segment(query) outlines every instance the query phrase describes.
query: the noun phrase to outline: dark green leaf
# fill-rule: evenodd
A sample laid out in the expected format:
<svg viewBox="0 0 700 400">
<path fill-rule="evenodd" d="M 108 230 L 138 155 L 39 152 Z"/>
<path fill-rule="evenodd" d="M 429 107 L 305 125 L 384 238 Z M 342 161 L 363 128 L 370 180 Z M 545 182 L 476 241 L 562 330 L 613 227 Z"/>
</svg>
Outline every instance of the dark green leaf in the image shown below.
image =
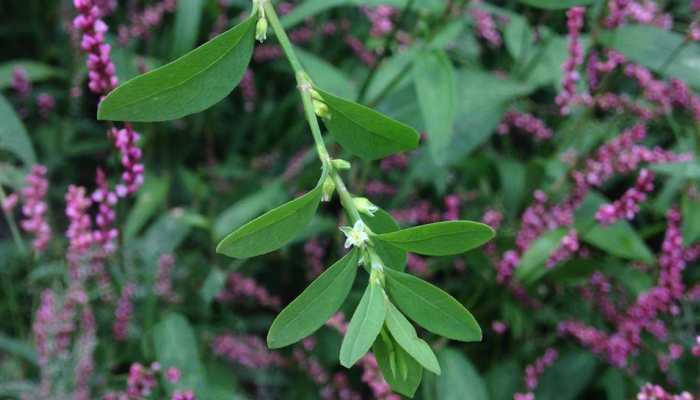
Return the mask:
<svg viewBox="0 0 700 400">
<path fill-rule="evenodd" d="M 169 64 L 128 81 L 111 92 L 100 104 L 98 111 L 98 120 L 120 120 L 141 122 L 162 121 L 180 118 L 207 109 L 228 95 L 242 78 L 252 55 L 256 17 L 253 15 L 240 24 Z"/>
<path fill-rule="evenodd" d="M 372 160 L 385 157 L 396 153 L 415 149 L 418 145 L 419 135 L 416 130 L 404 124 L 390 118 L 372 109 L 359 104 L 333 95 L 320 89 L 316 88 L 329 108 L 330 116 L 324 119 L 324 122 L 335 139 L 347 150 L 357 156 L 368 160 Z"/>
<path fill-rule="evenodd" d="M 581 398 L 585 389 L 594 376 L 598 362 L 595 356 L 589 352 L 578 350 L 563 354 L 542 376 L 535 394 L 537 400 L 572 400 Z"/>
<path fill-rule="evenodd" d="M 176 383 L 168 384 L 169 390 L 180 389 L 190 389 L 200 393 L 206 386 L 206 376 L 200 360 L 197 342 L 194 331 L 185 317 L 176 313 L 171 313 L 164 317 L 153 329 L 153 342 L 155 346 L 156 359 L 164 369 L 175 367 L 181 371 L 183 377 Z"/>
<path fill-rule="evenodd" d="M 392 301 L 406 315 L 424 328 L 434 333 L 451 339 L 463 341 L 480 341 L 482 337 L 481 329 L 471 313 L 459 302 L 441 289 L 429 283 L 414 276 L 387 268 L 384 270 L 386 274 L 386 285 Z"/>
<path fill-rule="evenodd" d="M 126 220 L 126 225 L 124 229 L 124 238 L 131 238 L 137 234 L 154 214 L 159 207 L 163 205 L 167 196 L 170 186 L 170 182 L 166 179 L 150 176 L 147 177 L 143 186 L 139 192 L 137 199 Z"/>
<path fill-rule="evenodd" d="M 0 95 L 0 131 L 0 150 L 5 150 L 15 155 L 27 165 L 31 165 L 36 162 L 36 158 L 32 144 L 28 136 L 27 131 L 10 104 L 4 96 Z"/>
<path fill-rule="evenodd" d="M 689 246 L 696 242 L 700 237 L 700 213 L 700 200 L 685 194 L 682 200 L 681 207 L 682 214 L 684 242 L 686 246 Z"/>
<path fill-rule="evenodd" d="M 561 9 L 567 9 L 576 6 L 584 5 L 588 5 L 593 3 L 597 0 L 520 0 L 521 2 L 531 6 L 543 9 L 548 9 L 552 10 Z"/>
<path fill-rule="evenodd" d="M 177 2 L 177 8 L 176 12 L 172 53 L 172 57 L 179 57 L 193 48 L 197 40 L 204 3 L 204 0 L 189 0 Z"/>
<path fill-rule="evenodd" d="M 465 252 L 481 245 L 493 238 L 495 233 L 493 229 L 485 224 L 468 221 L 445 221 L 409 228 L 394 232 L 377 235 L 376 239 L 390 244 L 406 251 L 425 255 L 440 256 L 457 254 Z"/>
<path fill-rule="evenodd" d="M 446 348 L 438 353 L 438 358 L 442 366 L 443 372 L 440 377 L 438 377 L 436 385 L 437 399 L 442 400 L 488 400 L 488 394 L 486 386 L 478 372 L 469 360 L 460 352 L 454 349 Z"/>
<path fill-rule="evenodd" d="M 387 301 L 387 307 L 386 326 L 398 345 L 404 349 L 408 354 L 426 369 L 438 375 L 441 373 L 440 366 L 436 357 L 428 343 L 418 337 L 414 327 L 408 320 L 391 302 Z"/>
<path fill-rule="evenodd" d="M 446 162 L 444 155 L 452 140 L 456 107 L 455 76 L 452 64 L 444 52 L 435 50 L 431 51 L 420 52 L 415 61 L 413 72 L 418 102 L 427 128 L 428 144 L 432 157 L 440 166 Z"/>
<path fill-rule="evenodd" d="M 249 258 L 270 252 L 278 249 L 290 241 L 306 227 L 316 212 L 322 196 L 322 187 L 318 186 L 304 195 L 294 200 L 276 208 L 249 222 L 224 238 L 217 246 L 217 252 L 235 258 Z"/>
<path fill-rule="evenodd" d="M 400 9 L 405 6 L 408 0 L 306 0 L 293 9 L 290 13 L 284 16 L 281 20 L 283 27 L 288 28 L 302 22 L 306 19 L 327 10 L 342 6 L 353 6 L 355 7 L 365 5 L 369 6 L 390 5 Z M 443 7 L 442 0 L 416 0 L 413 6 L 435 11 L 439 10 Z"/>
<path fill-rule="evenodd" d="M 515 273 L 517 279 L 527 284 L 533 283 L 539 279 L 550 270 L 544 266 L 549 257 L 561 244 L 561 239 L 566 235 L 567 230 L 563 228 L 559 228 L 545 233 L 532 243 L 532 244 L 522 256 Z"/>
<path fill-rule="evenodd" d="M 211 270 L 204 282 L 199 292 L 200 296 L 206 304 L 210 304 L 213 300 L 224 288 L 226 284 L 226 274 L 222 271 L 216 268 Z"/>
<path fill-rule="evenodd" d="M 340 352 L 340 362 L 344 367 L 349 368 L 353 366 L 361 357 L 365 355 L 372 345 L 380 332 L 385 320 L 386 312 L 383 289 L 380 284 L 370 281 L 352 317 L 345 335 L 342 342 Z"/>
<path fill-rule="evenodd" d="M 517 390 L 522 378 L 522 369 L 515 360 L 510 359 L 504 362 L 500 361 L 485 374 L 485 382 L 488 389 L 490 400 L 512 400 Z"/>
<path fill-rule="evenodd" d="M 384 378 L 390 386 L 393 391 L 412 398 L 421 382 L 423 369 L 402 347 L 397 344 L 391 336 L 384 330 L 374 343 L 373 350 L 378 365 Z"/>
<path fill-rule="evenodd" d="M 650 25 L 625 25 L 613 31 L 604 32 L 600 37 L 603 44 L 623 53 L 630 60 L 639 63 L 657 72 L 682 79 L 692 86 L 700 87 L 700 65 L 697 61 L 700 56 L 700 46 L 692 41 L 687 41 L 685 36 L 674 32 Z"/>
<path fill-rule="evenodd" d="M 403 271 L 405 268 L 407 260 L 407 256 L 406 252 L 391 245 L 390 246 L 377 240 L 374 244 L 374 248 L 380 257 L 388 267 Z M 375 233 L 380 234 L 398 231 L 400 228 L 398 224 L 390 214 L 382 209 L 376 211 L 373 217 L 362 215 L 362 219 L 369 228 Z"/>
<path fill-rule="evenodd" d="M 0 352 L 8 356 L 21 358 L 38 367 L 38 363 L 36 351 L 33 345 L 25 342 L 21 340 L 6 336 L 0 332 Z"/>
<path fill-rule="evenodd" d="M 351 252 L 347 254 L 325 271 L 315 280 L 274 319 L 267 336 L 268 347 L 272 349 L 284 347 L 300 340 L 316 331 L 337 311 L 344 301 L 353 285 L 357 270 L 359 255 L 358 250 L 354 248 Z"/>
</svg>

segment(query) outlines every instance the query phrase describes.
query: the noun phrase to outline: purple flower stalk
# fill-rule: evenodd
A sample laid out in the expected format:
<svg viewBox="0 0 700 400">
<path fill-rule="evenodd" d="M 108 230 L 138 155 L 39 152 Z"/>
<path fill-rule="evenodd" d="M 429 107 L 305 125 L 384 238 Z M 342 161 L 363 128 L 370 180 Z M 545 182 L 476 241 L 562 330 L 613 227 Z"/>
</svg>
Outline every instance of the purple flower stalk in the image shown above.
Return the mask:
<svg viewBox="0 0 700 400">
<path fill-rule="evenodd" d="M 175 11 L 177 7 L 177 0 L 160 0 L 159 2 L 145 7 L 141 13 L 134 13 L 129 17 L 132 22 L 131 26 L 124 25 L 119 27 L 118 32 L 120 44 L 126 45 L 131 39 L 143 39 L 149 37 L 151 31 L 162 23 L 164 16 Z"/>
<path fill-rule="evenodd" d="M 18 93 L 20 97 L 25 98 L 29 96 L 32 90 L 32 85 L 27 72 L 24 68 L 20 67 L 15 67 L 12 72 L 12 76 L 11 85 L 12 89 Z"/>
<path fill-rule="evenodd" d="M 609 225 L 621 219 L 632 220 L 640 210 L 640 204 L 646 201 L 647 196 L 654 188 L 654 173 L 646 169 L 642 169 L 639 174 L 636 184 L 625 192 L 621 198 L 612 203 L 606 204 L 600 207 L 596 214 L 596 218 L 598 222 L 604 225 Z"/>
<path fill-rule="evenodd" d="M 527 393 L 516 393 L 514 396 L 514 400 L 534 400 L 534 394 L 532 393 L 538 385 L 541 376 L 547 368 L 551 367 L 558 358 L 559 355 L 557 350 L 553 348 L 548 348 L 542 356 L 536 359 L 534 363 L 529 365 L 525 369 L 525 374 L 524 379 L 526 387 L 528 391 Z"/>
<path fill-rule="evenodd" d="M 24 218 L 21 222 L 21 226 L 23 230 L 34 235 L 33 246 L 34 250 L 38 253 L 43 253 L 46 249 L 52 237 L 52 230 L 46 219 L 46 212 L 48 208 L 45 200 L 48 190 L 48 181 L 46 177 L 47 171 L 46 167 L 41 165 L 35 165 L 26 179 L 27 186 L 20 191 L 23 200 L 22 213 Z"/>
<path fill-rule="evenodd" d="M 116 240 L 119 234 L 118 229 L 114 228 L 115 217 L 115 213 L 113 209 L 118 201 L 117 195 L 109 190 L 108 185 L 104 171 L 100 168 L 97 168 L 96 179 L 97 189 L 93 192 L 92 197 L 93 204 L 98 205 L 98 213 L 95 218 L 95 224 L 97 229 L 93 231 L 92 237 L 94 242 L 102 252 L 102 256 L 113 254 L 117 247 Z"/>
<path fill-rule="evenodd" d="M 176 303 L 180 301 L 180 296 L 172 290 L 172 271 L 175 266 L 175 257 L 171 254 L 164 254 L 159 257 L 158 263 L 158 267 L 156 275 L 155 290 L 156 294 L 171 303 Z"/>
<path fill-rule="evenodd" d="M 279 366 L 283 365 L 283 360 L 279 354 L 269 351 L 263 341 L 258 336 L 239 336 L 231 334 L 225 334 L 219 336 L 214 339 L 211 346 L 214 354 L 224 358 L 233 363 L 238 364 L 251 369 Z"/>
<path fill-rule="evenodd" d="M 555 101 L 560 108 L 561 114 L 565 115 L 569 114 L 571 105 L 582 97 L 577 95 L 577 84 L 580 79 L 578 68 L 583 62 L 584 55 L 580 37 L 581 30 L 583 27 L 585 11 L 585 7 L 573 7 L 567 11 L 567 18 L 569 49 L 569 56 L 562 66 L 564 77 L 562 83 L 562 90 L 556 98 Z"/>
<path fill-rule="evenodd" d="M 500 47 L 502 44 L 502 39 L 500 34 L 496 27 L 496 24 L 491 14 L 487 11 L 476 8 L 471 8 L 470 13 L 474 22 L 477 34 L 493 47 Z M 474 2 L 478 4 L 480 2 Z"/>
<path fill-rule="evenodd" d="M 88 53 L 87 65 L 88 69 L 89 87 L 92 92 L 100 96 L 105 95 L 118 85 L 118 79 L 115 72 L 115 67 L 111 58 L 111 46 L 105 43 L 105 34 L 108 30 L 108 26 L 101 18 L 111 11 L 111 7 L 106 5 L 104 1 L 92 0 L 73 0 L 74 6 L 79 13 L 73 21 L 73 26 L 83 34 L 81 41 L 81 48 Z"/>
<path fill-rule="evenodd" d="M 133 306 L 132 301 L 136 288 L 133 283 L 128 283 L 122 288 L 122 292 L 117 304 L 115 312 L 115 318 L 112 329 L 116 341 L 125 341 L 128 337 L 128 328 L 133 312 Z"/>
<path fill-rule="evenodd" d="M 39 111 L 40 116 L 45 119 L 49 117 L 55 108 L 56 104 L 55 98 L 51 95 L 47 93 L 41 93 L 37 96 L 37 100 L 36 100 Z"/>
<path fill-rule="evenodd" d="M 559 246 L 549 257 L 546 263 L 546 268 L 554 268 L 558 264 L 568 259 L 580 249 L 580 245 L 577 232 L 575 229 L 571 229 L 561 240 Z"/>
<path fill-rule="evenodd" d="M 91 200 L 86 195 L 85 188 L 77 186 L 70 185 L 65 197 L 66 203 L 66 215 L 69 221 L 69 225 L 65 235 L 69 241 L 69 247 L 67 257 L 73 273 L 76 274 L 81 261 L 93 243 L 92 228 L 92 222 L 88 211 L 91 205 Z"/>
<path fill-rule="evenodd" d="M 553 136 L 552 130 L 546 126 L 544 122 L 540 119 L 531 114 L 518 112 L 520 111 L 512 110 L 507 112 L 497 128 L 497 132 L 503 135 L 507 134 L 511 131 L 511 127 L 514 127 L 533 136 L 538 141 L 549 139 Z"/>
<path fill-rule="evenodd" d="M 237 272 L 232 272 L 229 275 L 225 289 L 217 295 L 217 299 L 222 302 L 230 302 L 239 301 L 242 299 L 252 299 L 254 303 L 276 310 L 279 309 L 281 302 L 279 298 L 270 294 L 267 289 L 257 283 L 254 279 L 245 277 Z"/>
<path fill-rule="evenodd" d="M 394 24 L 392 18 L 396 13 L 396 9 L 393 7 L 385 5 L 381 5 L 376 7 L 362 7 L 361 9 L 371 22 L 372 26 L 370 30 L 370 35 L 374 37 L 382 37 L 390 33 L 394 29 Z"/>
<path fill-rule="evenodd" d="M 144 167 L 141 162 L 142 152 L 136 143 L 140 139 L 140 135 L 134 131 L 130 124 L 126 124 L 124 128 L 120 129 L 114 128 L 111 130 L 109 135 L 114 139 L 115 147 L 119 150 L 121 157 L 121 163 L 124 170 L 122 173 L 122 182 L 116 186 L 115 191 L 118 197 L 123 198 L 136 192 L 142 186 L 144 179 Z"/>
</svg>

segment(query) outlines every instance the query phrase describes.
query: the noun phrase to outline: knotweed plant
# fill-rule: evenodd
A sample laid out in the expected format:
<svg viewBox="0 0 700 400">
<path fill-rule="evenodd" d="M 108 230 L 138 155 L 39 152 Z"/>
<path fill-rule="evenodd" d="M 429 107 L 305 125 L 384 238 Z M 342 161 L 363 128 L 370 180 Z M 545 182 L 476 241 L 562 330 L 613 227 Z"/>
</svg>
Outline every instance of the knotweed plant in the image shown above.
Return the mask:
<svg viewBox="0 0 700 400">
<path fill-rule="evenodd" d="M 495 235 L 493 229 L 482 223 L 456 220 L 433 223 L 401 229 L 390 215 L 363 196 L 354 194 L 347 188 L 343 175 L 353 167 L 351 162 L 331 156 L 322 133 L 321 120 L 328 133 L 344 150 L 361 159 L 371 161 L 414 149 L 419 145 L 419 135 L 416 130 L 373 109 L 321 89 L 303 66 L 270 0 L 254 0 L 251 15 L 234 27 L 171 63 L 126 82 L 114 90 L 100 103 L 98 118 L 102 120 L 133 122 L 155 122 L 175 119 L 203 111 L 226 97 L 244 77 L 253 52 L 255 41 L 264 42 L 271 28 L 291 67 L 321 167 L 317 185 L 301 196 L 262 215 L 230 233 L 217 246 L 218 253 L 237 259 L 256 257 L 279 249 L 297 237 L 311 221 L 321 203 L 330 202 L 337 195 L 349 223 L 340 227 L 348 252 L 318 277 L 274 319 L 267 336 L 267 346 L 272 349 L 288 346 L 312 334 L 327 322 L 342 305 L 351 289 L 361 265 L 366 287 L 349 323 L 340 348 L 340 363 L 349 369 L 372 349 L 384 377 L 396 392 L 412 397 L 421 381 L 423 368 L 440 375 L 440 366 L 430 346 L 418 337 L 412 321 L 429 331 L 449 339 L 467 342 L 482 340 L 482 332 L 474 317 L 461 303 L 439 288 L 405 271 L 408 252 L 429 256 L 447 256 L 459 254 L 486 243 Z"/>
</svg>

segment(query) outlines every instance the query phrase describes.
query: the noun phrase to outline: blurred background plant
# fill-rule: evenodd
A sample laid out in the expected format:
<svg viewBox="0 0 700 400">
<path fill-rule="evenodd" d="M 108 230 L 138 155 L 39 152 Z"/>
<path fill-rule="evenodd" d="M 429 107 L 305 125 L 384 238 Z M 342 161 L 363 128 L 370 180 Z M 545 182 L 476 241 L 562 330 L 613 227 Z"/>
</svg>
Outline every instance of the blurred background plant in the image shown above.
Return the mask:
<svg viewBox="0 0 700 400">
<path fill-rule="evenodd" d="M 486 335 L 482 343 L 456 344 L 421 333 L 437 351 L 443 374 L 428 375 L 415 397 L 426 399 L 461 399 L 692 398 L 700 392 L 698 321 L 700 236 L 699 149 L 700 100 L 693 90 L 700 86 L 700 5 L 697 1 L 541 0 L 490 2 L 450 0 L 308 1 L 275 3 L 311 77 L 321 87 L 372 106 L 424 132 L 420 150 L 352 168 L 352 184 L 405 225 L 457 218 L 480 220 L 498 229 L 495 241 L 456 259 L 408 257 L 408 270 L 444 288 L 472 310 Z M 5 219 L 0 226 L 0 396 L 7 398 L 141 399 L 306 398 L 341 399 L 394 398 L 370 354 L 350 371 L 338 367 L 337 353 L 346 322 L 342 312 L 312 337 L 288 350 L 268 351 L 263 338 L 275 314 L 344 251 L 335 220 L 341 209 L 326 209 L 297 241 L 278 252 L 242 262 L 215 255 L 215 244 L 231 230 L 314 184 L 318 176 L 311 143 L 281 50 L 272 39 L 256 47 L 251 66 L 236 92 L 206 112 L 169 123 L 113 126 L 95 119 L 99 99 L 118 83 L 165 63 L 240 21 L 251 10 L 249 1 L 173 0 L 32 0 L 0 3 L 0 195 Z M 361 294 L 359 284 L 350 294 L 355 305 Z"/>
</svg>

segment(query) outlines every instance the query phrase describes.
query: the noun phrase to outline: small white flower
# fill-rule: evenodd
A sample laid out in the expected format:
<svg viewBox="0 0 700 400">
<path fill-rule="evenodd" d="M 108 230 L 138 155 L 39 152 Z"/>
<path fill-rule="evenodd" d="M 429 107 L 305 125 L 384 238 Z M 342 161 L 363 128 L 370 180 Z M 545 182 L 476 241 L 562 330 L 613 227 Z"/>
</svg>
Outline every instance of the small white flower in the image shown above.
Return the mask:
<svg viewBox="0 0 700 400">
<path fill-rule="evenodd" d="M 369 237 L 365 228 L 365 224 L 362 220 L 358 220 L 353 227 L 346 226 L 340 227 L 340 230 L 346 235 L 345 248 L 349 248 L 351 246 L 359 247 L 363 247 L 369 239 Z"/>
</svg>

